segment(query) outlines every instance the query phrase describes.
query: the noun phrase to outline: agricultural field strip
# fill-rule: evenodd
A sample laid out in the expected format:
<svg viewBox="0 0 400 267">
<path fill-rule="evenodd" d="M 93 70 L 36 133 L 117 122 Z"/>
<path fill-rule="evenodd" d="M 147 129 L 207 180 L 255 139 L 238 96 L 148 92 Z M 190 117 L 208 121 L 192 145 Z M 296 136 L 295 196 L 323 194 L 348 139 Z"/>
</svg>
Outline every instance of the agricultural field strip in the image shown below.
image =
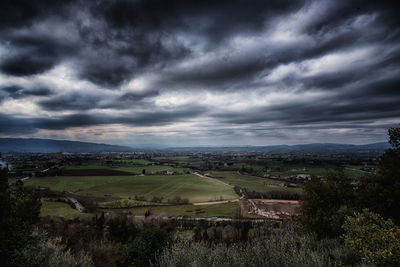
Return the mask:
<svg viewBox="0 0 400 267">
<path fill-rule="evenodd" d="M 280 190 L 298 192 L 302 190 L 299 188 L 292 188 L 279 186 L 284 182 L 267 178 L 263 178 L 255 176 L 245 175 L 238 173 L 240 172 L 220 171 L 216 171 L 211 173 L 217 177 L 213 179 L 223 179 L 229 183 L 233 186 L 237 186 L 245 188 L 249 190 L 260 191 L 260 190 L 265 192 L 274 190 L 274 188 L 278 188 Z"/>
<path fill-rule="evenodd" d="M 121 177 L 117 176 L 109 177 L 100 176 L 82 177 L 67 177 L 37 178 L 26 181 L 28 185 L 35 185 L 46 186 L 57 191 L 66 191 L 75 192 L 78 194 L 96 197 L 108 194 L 113 197 L 124 198 L 132 197 L 134 195 L 142 195 L 146 197 L 162 196 L 167 197 L 181 196 L 183 198 L 188 198 L 193 202 L 198 202 L 205 201 L 222 197 L 226 199 L 234 199 L 236 196 L 231 186 L 211 180 L 201 179 L 194 175 L 175 175 L 171 176 L 127 176 Z"/>
<path fill-rule="evenodd" d="M 203 202 L 191 203 L 196 206 L 211 205 L 221 204 L 233 202 L 239 202 L 239 199 L 235 199 L 233 200 L 229 200 L 217 201 L 207 202 Z"/>
<path fill-rule="evenodd" d="M 345 169 L 351 170 L 359 172 L 367 173 L 371 173 L 370 172 L 358 169 L 351 168 L 349 167 L 345 167 Z"/>
<path fill-rule="evenodd" d="M 93 165 L 88 164 L 90 165 L 80 165 L 66 166 L 64 170 L 99 170 L 103 169 L 110 170 L 123 171 L 137 173 L 142 173 L 143 168 L 148 173 L 153 173 L 165 171 L 172 171 L 180 173 L 190 170 L 186 168 L 177 168 L 172 166 L 164 165 L 156 165 L 134 166 L 124 166 L 112 167 L 105 165 Z"/>
<path fill-rule="evenodd" d="M 63 217 L 71 219 L 75 217 L 88 216 L 88 214 L 85 214 L 80 212 L 75 209 L 72 208 L 69 204 L 62 202 L 51 201 L 42 199 L 41 216 L 59 217 Z"/>
<path fill-rule="evenodd" d="M 207 179 L 217 183 L 221 183 L 227 186 L 231 187 L 233 186 L 229 184 L 219 180 L 215 178 L 205 176 L 200 174 L 196 172 L 192 174 L 196 175 L 199 176 L 199 177 Z"/>
</svg>

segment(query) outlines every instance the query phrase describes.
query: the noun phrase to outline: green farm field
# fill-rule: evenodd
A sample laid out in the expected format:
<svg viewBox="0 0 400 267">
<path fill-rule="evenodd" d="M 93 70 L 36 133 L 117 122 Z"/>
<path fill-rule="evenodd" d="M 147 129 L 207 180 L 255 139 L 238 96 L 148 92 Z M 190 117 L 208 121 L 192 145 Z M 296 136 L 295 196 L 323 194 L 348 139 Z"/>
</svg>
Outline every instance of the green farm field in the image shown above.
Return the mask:
<svg viewBox="0 0 400 267">
<path fill-rule="evenodd" d="M 127 160 L 121 160 L 121 162 L 126 163 L 133 164 L 137 164 L 146 165 L 151 164 L 154 162 L 144 159 L 131 159 Z"/>
<path fill-rule="evenodd" d="M 302 170 L 301 168 L 296 169 L 298 168 L 292 167 L 294 168 L 289 169 L 285 171 L 277 172 L 271 172 L 272 175 L 276 175 L 287 176 L 301 174 L 307 174 L 311 175 L 322 176 L 326 174 L 329 170 L 335 170 L 332 168 L 314 167 L 306 168 L 306 170 Z"/>
<path fill-rule="evenodd" d="M 188 198 L 190 202 L 204 202 L 208 201 L 219 200 L 221 197 L 226 200 L 238 198 L 234 191 L 232 186 L 226 185 L 210 179 L 206 179 L 193 175 L 161 175 L 157 176 L 87 176 L 89 177 L 75 176 L 71 177 L 65 176 L 31 179 L 26 181 L 25 185 L 44 186 L 56 191 L 64 191 L 84 196 L 102 198 L 106 197 L 108 201 L 115 200 L 132 198 L 136 195 L 145 197 L 150 200 L 153 197 L 163 197 L 165 202 L 169 198 L 173 198 L 176 196 L 183 198 Z"/>
<path fill-rule="evenodd" d="M 139 174 L 141 174 L 143 169 L 144 169 L 146 174 L 154 174 L 158 172 L 167 171 L 173 171 L 176 173 L 184 173 L 188 171 L 189 171 L 189 169 L 183 168 L 176 168 L 171 166 L 163 165 L 155 165 L 141 166 L 111 167 L 104 165 L 78 165 L 74 166 L 69 166 L 65 167 L 65 170 L 100 170 L 102 169 L 109 170 L 124 171 Z"/>
<path fill-rule="evenodd" d="M 167 171 L 173 171 L 176 173 L 184 173 L 191 170 L 183 168 L 177 168 L 170 166 L 158 165 L 154 165 L 152 166 L 132 167 L 119 167 L 115 168 L 115 170 L 132 172 L 137 173 L 142 173 L 143 168 L 144 169 L 146 174 L 153 174 L 158 172 Z"/>
<path fill-rule="evenodd" d="M 155 157 L 151 159 L 156 160 L 164 160 L 181 161 L 190 161 L 193 159 L 187 156 L 177 156 L 175 157 Z"/>
<path fill-rule="evenodd" d="M 222 171 L 216 171 L 212 172 L 213 177 L 214 177 L 220 180 L 233 186 L 237 186 L 241 187 L 246 188 L 250 191 L 264 192 L 277 191 L 287 191 L 301 193 L 301 188 L 283 187 L 279 185 L 283 183 L 282 182 L 270 179 L 253 176 L 239 174 L 238 172 Z"/>
<path fill-rule="evenodd" d="M 48 216 L 53 217 L 62 217 L 66 219 L 72 219 L 78 217 L 89 217 L 92 215 L 87 213 L 82 213 L 72 208 L 69 204 L 62 202 L 50 201 L 46 199 L 42 199 L 42 204 L 40 214 L 40 216 L 44 217 Z"/>
<path fill-rule="evenodd" d="M 153 215 L 181 216 L 206 217 L 233 217 L 238 215 L 239 207 L 239 202 L 230 202 L 228 203 L 219 204 L 213 205 L 207 205 L 195 206 L 190 204 L 186 205 L 161 206 L 143 207 L 132 208 L 128 209 L 123 209 L 117 211 L 122 212 L 131 213 L 137 215 L 144 215 L 148 210 Z"/>
<path fill-rule="evenodd" d="M 287 176 L 301 174 L 306 174 L 318 176 L 322 176 L 326 175 L 329 171 L 335 171 L 339 170 L 339 168 L 335 167 L 326 168 L 320 167 L 309 167 L 311 168 L 306 168 L 306 170 L 301 170 L 293 168 L 293 169 L 285 171 L 279 172 L 271 172 L 271 174 L 276 175 Z M 348 177 L 352 179 L 358 178 L 363 175 L 367 174 L 368 172 L 363 171 L 356 167 L 351 166 L 347 166 L 345 167 L 340 169 L 343 170 L 344 174 Z"/>
<path fill-rule="evenodd" d="M 369 172 L 361 170 L 359 169 L 365 166 L 357 165 L 349 165 L 345 167 L 343 171 L 344 171 L 345 175 L 353 179 L 356 179 L 361 177 L 361 176 L 369 174 Z"/>
</svg>

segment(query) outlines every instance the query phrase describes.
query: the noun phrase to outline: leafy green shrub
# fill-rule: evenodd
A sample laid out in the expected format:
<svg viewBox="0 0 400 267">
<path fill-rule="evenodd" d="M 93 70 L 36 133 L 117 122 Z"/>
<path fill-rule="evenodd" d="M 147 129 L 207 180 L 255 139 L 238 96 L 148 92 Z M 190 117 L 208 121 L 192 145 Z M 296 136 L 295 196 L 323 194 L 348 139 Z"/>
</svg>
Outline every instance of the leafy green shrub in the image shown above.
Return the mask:
<svg viewBox="0 0 400 267">
<path fill-rule="evenodd" d="M 115 242 L 121 243 L 125 243 L 133 239 L 138 232 L 139 231 L 136 226 L 133 222 L 128 220 L 129 219 L 125 216 L 121 216 L 113 218 L 112 218 L 108 220 L 107 225 L 107 236 L 108 240 Z"/>
<path fill-rule="evenodd" d="M 114 266 L 115 260 L 116 262 L 117 253 L 117 249 L 115 245 L 116 244 L 111 243 L 94 241 L 88 244 L 87 243 L 85 249 L 90 256 L 92 260 L 94 265 L 97 267 L 105 267 Z"/>
<path fill-rule="evenodd" d="M 347 217 L 343 226 L 345 233 L 343 237 L 347 245 L 355 250 L 365 260 L 374 264 L 381 265 L 395 265 L 400 263 L 400 228 L 393 223 L 390 219 L 386 220 L 379 215 L 366 209 L 361 213 L 355 213 L 355 216 L 349 216 Z"/>
<path fill-rule="evenodd" d="M 22 257 L 27 260 L 24 266 L 29 266 L 52 267 L 56 266 L 59 267 L 89 267 L 94 266 L 89 256 L 83 253 L 83 252 L 76 255 L 73 255 L 70 250 L 62 251 L 65 249 L 56 242 L 52 242 L 47 240 L 46 233 L 43 232 L 37 233 L 34 232 L 34 237 L 36 241 L 22 250 Z"/>
</svg>

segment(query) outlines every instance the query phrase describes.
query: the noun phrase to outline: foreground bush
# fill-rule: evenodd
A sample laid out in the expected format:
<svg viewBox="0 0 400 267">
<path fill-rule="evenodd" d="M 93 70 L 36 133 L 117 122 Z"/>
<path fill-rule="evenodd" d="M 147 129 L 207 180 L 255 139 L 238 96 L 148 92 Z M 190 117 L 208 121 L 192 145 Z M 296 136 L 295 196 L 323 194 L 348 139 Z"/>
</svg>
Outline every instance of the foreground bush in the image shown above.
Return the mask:
<svg viewBox="0 0 400 267">
<path fill-rule="evenodd" d="M 64 251 L 65 247 L 60 245 L 56 240 L 48 240 L 45 233 L 34 233 L 34 238 L 36 242 L 31 245 L 26 247 L 22 252 L 22 256 L 26 261 L 25 266 L 56 267 L 89 267 L 94 266 L 89 256 L 85 254 L 81 253 L 77 255 L 73 255 L 70 250 Z"/>
<path fill-rule="evenodd" d="M 326 173 L 323 179 L 319 178 L 314 178 L 304 186 L 302 195 L 300 199 L 300 204 L 298 220 L 302 225 L 303 230 L 310 233 L 314 233 L 320 238 L 335 238 L 340 236 L 343 232 L 342 226 L 346 215 L 350 215 L 352 211 L 351 207 L 354 199 L 354 194 L 350 179 L 341 171 L 331 172 Z"/>
<path fill-rule="evenodd" d="M 160 228 L 150 227 L 145 229 L 131 242 L 127 244 L 122 246 L 120 252 L 120 258 L 116 261 L 116 266 L 126 267 L 124 266 L 150 266 L 155 259 L 156 253 L 160 252 L 170 241 L 170 239 L 166 231 L 165 231 Z"/>
<path fill-rule="evenodd" d="M 343 227 L 346 232 L 344 236 L 345 243 L 359 253 L 362 258 L 367 261 L 378 265 L 395 266 L 400 263 L 400 228 L 393 223 L 390 219 L 388 220 L 383 219 L 380 215 L 371 212 L 365 209 L 362 213 L 356 213 L 354 217 L 347 217 Z"/>
<path fill-rule="evenodd" d="M 174 266 L 178 267 L 182 266 L 321 266 L 356 265 L 361 263 L 358 257 L 338 239 L 322 240 L 318 241 L 311 235 L 299 236 L 295 234 L 280 234 L 244 243 L 236 244 L 232 246 L 228 246 L 221 244 L 193 243 L 176 243 L 169 249 L 164 250 L 158 257 L 158 266 Z"/>
</svg>

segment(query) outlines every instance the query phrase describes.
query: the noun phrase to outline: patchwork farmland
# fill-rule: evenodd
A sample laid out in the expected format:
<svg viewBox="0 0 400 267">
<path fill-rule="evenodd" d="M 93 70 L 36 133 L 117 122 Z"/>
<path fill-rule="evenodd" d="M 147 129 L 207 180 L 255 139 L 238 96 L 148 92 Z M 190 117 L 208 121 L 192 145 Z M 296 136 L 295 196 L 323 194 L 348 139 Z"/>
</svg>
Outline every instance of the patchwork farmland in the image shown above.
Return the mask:
<svg viewBox="0 0 400 267">
<path fill-rule="evenodd" d="M 363 165 L 353 160 L 346 165 L 332 157 L 326 157 L 323 162 L 315 162 L 314 158 L 285 155 L 264 157 L 249 155 L 193 153 L 161 154 L 151 154 L 134 155 L 122 154 L 109 154 L 63 155 L 53 167 L 47 167 L 35 173 L 31 171 L 42 167 L 39 163 L 34 161 L 30 165 L 13 162 L 15 172 L 26 177 L 23 182 L 27 186 L 37 188 L 47 197 L 42 203 L 42 216 L 51 216 L 69 218 L 86 216 L 74 209 L 74 205 L 68 205 L 68 198 L 73 198 L 82 202 L 83 206 L 87 206 L 87 212 L 92 214 L 102 212 L 109 214 L 156 215 L 205 217 L 209 216 L 230 217 L 240 216 L 254 218 L 256 213 L 246 212 L 252 204 L 246 202 L 251 199 L 259 199 L 272 198 L 297 200 L 301 194 L 303 184 L 313 177 L 321 176 L 331 170 L 341 169 L 351 177 L 358 177 L 363 174 L 373 171 L 373 164 Z"/>
</svg>

